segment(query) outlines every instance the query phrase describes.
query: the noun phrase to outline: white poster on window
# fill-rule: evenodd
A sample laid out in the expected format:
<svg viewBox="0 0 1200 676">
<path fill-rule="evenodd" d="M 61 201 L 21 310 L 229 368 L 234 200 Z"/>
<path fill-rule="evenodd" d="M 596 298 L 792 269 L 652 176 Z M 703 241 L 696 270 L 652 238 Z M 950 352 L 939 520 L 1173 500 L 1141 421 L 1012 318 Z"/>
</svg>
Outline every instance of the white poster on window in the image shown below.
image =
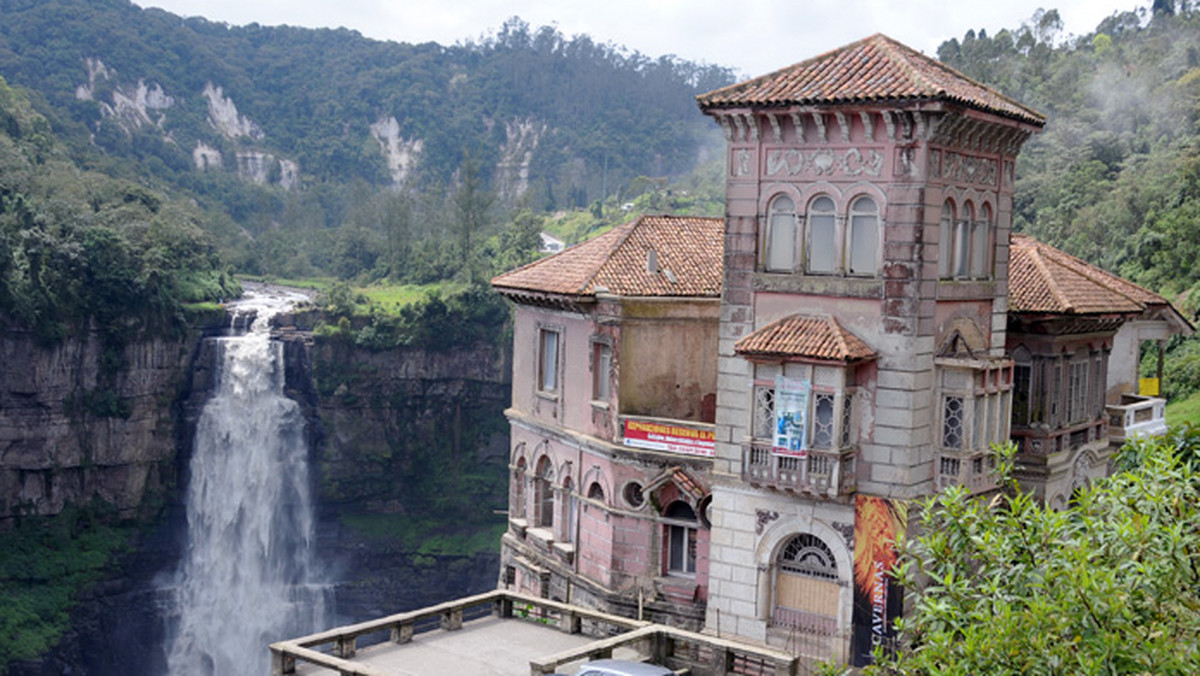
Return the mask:
<svg viewBox="0 0 1200 676">
<path fill-rule="evenodd" d="M 777 376 L 775 395 L 775 431 L 772 452 L 776 455 L 803 457 L 807 456 L 807 434 L 809 402 L 811 394 L 811 381 Z"/>
</svg>

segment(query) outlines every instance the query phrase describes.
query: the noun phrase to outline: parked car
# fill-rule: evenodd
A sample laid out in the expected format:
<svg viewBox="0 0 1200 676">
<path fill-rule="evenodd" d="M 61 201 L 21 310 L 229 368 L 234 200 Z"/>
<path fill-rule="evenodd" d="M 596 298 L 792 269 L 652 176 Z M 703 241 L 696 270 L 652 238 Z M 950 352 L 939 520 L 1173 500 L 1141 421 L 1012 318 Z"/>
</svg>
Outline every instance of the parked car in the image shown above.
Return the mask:
<svg viewBox="0 0 1200 676">
<path fill-rule="evenodd" d="M 576 676 L 674 676 L 675 672 L 665 667 L 642 662 L 623 660 L 605 659 L 590 662 L 583 665 Z"/>
</svg>

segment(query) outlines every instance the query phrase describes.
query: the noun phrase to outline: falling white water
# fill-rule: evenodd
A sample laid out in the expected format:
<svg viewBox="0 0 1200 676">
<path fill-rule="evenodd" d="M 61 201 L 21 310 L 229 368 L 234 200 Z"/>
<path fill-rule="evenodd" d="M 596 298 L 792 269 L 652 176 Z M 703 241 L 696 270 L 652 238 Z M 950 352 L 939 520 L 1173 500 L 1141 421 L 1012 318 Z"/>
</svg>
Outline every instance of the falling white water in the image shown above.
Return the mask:
<svg viewBox="0 0 1200 676">
<path fill-rule="evenodd" d="M 254 676 L 269 673 L 268 643 L 313 631 L 325 622 L 321 588 L 314 583 L 310 552 L 314 532 L 303 418 L 296 402 L 284 396 L 284 363 L 281 343 L 270 340 L 269 317 L 289 308 L 299 297 L 253 293 L 235 305 L 235 313 L 257 312 L 248 334 L 217 339 L 217 382 L 197 424 L 187 497 L 187 549 L 177 574 L 178 626 L 168 647 L 168 669 L 171 676 Z"/>
</svg>

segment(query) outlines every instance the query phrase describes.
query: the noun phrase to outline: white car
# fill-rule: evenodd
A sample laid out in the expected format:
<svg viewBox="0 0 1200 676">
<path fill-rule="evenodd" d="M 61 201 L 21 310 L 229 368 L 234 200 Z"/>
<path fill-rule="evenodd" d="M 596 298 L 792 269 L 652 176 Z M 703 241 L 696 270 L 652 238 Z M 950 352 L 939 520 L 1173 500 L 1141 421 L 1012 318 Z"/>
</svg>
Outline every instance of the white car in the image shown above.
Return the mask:
<svg viewBox="0 0 1200 676">
<path fill-rule="evenodd" d="M 577 676 L 674 676 L 675 672 L 664 667 L 647 663 L 624 660 L 605 659 L 587 663 L 577 672 Z"/>
</svg>

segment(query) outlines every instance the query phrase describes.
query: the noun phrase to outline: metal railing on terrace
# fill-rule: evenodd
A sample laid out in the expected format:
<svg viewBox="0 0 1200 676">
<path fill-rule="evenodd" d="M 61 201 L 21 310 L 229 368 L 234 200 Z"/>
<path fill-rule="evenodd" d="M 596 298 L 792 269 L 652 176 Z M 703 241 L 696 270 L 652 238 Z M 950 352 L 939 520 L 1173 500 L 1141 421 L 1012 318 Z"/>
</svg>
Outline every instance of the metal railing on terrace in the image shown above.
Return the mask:
<svg viewBox="0 0 1200 676">
<path fill-rule="evenodd" d="M 495 591 L 271 644 L 271 676 L 295 674 L 301 664 L 332 670 L 341 676 L 393 676 L 397 674 L 355 659 L 360 638 L 385 631 L 399 650 L 423 632 L 463 630 L 464 622 L 491 616 L 513 621 L 536 623 L 570 634 L 583 634 L 603 638 L 546 656 L 531 656 L 528 663 L 531 676 L 553 674 L 560 666 L 582 660 L 609 658 L 617 648 L 635 648 L 637 652 L 680 673 L 698 676 L 725 676 L 731 674 L 754 676 L 798 676 L 802 671 L 800 658 L 770 649 L 621 617 L 590 609 L 505 590 Z"/>
</svg>

